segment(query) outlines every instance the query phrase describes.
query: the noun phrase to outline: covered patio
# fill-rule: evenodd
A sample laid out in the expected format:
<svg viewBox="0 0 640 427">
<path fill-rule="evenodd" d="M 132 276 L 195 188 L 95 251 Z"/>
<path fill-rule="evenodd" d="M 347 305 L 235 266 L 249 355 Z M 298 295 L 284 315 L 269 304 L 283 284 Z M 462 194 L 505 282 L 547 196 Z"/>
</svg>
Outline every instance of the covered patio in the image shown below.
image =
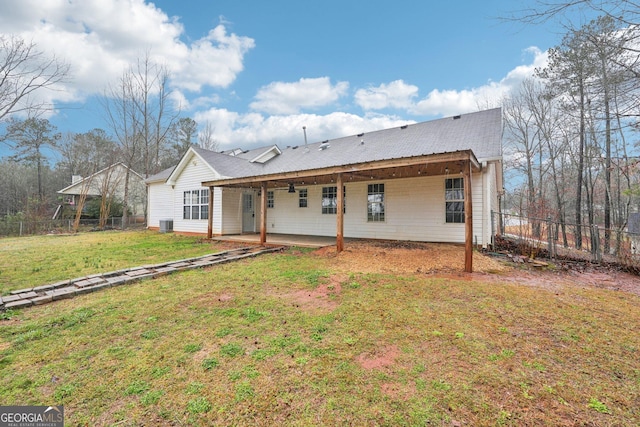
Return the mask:
<svg viewBox="0 0 640 427">
<path fill-rule="evenodd" d="M 245 188 L 260 188 L 261 217 L 259 218 L 260 230 L 259 234 L 239 235 L 235 238 L 239 241 L 250 239 L 260 244 L 277 244 L 278 238 L 282 241 L 298 241 L 323 246 L 329 246 L 335 244 L 337 252 L 343 252 L 345 243 L 343 210 L 344 199 L 342 190 L 337 192 L 336 237 L 304 236 L 293 237 L 289 235 L 267 235 L 267 190 L 278 188 L 292 188 L 306 183 L 321 184 L 332 184 L 341 189 L 346 182 L 381 180 L 390 180 L 402 178 L 434 176 L 451 174 L 464 178 L 465 254 L 465 271 L 473 272 L 473 245 L 472 188 L 471 181 L 472 173 L 481 171 L 482 167 L 472 150 L 460 151 L 350 164 L 312 169 L 233 178 L 224 178 L 203 182 L 202 185 L 209 188 L 208 238 L 214 238 L 212 221 L 213 215 L 214 187 Z M 225 240 L 230 236 L 223 236 Z"/>
</svg>

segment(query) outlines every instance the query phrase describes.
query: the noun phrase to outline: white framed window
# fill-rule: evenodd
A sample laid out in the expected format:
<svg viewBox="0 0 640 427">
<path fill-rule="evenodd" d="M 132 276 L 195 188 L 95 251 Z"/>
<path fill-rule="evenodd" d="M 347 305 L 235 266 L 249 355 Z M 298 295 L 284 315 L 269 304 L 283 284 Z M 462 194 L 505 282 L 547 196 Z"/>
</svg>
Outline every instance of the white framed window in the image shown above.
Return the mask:
<svg viewBox="0 0 640 427">
<path fill-rule="evenodd" d="M 368 222 L 384 222 L 385 220 L 384 183 L 377 183 L 375 184 L 368 184 L 367 218 Z"/>
<path fill-rule="evenodd" d="M 308 207 L 308 194 L 307 189 L 300 189 L 299 192 L 299 208 L 304 208 Z"/>
<path fill-rule="evenodd" d="M 196 190 L 183 191 L 183 219 L 188 220 L 208 220 L 209 189 L 200 189 Z"/>
<path fill-rule="evenodd" d="M 465 223 L 464 200 L 464 178 L 447 178 L 445 181 L 445 207 L 446 223 Z"/>
<path fill-rule="evenodd" d="M 337 186 L 333 186 L 331 187 L 322 187 L 322 214 L 337 214 Z M 346 213 L 346 187 L 343 186 L 343 205 L 344 203 L 343 213 Z"/>
</svg>

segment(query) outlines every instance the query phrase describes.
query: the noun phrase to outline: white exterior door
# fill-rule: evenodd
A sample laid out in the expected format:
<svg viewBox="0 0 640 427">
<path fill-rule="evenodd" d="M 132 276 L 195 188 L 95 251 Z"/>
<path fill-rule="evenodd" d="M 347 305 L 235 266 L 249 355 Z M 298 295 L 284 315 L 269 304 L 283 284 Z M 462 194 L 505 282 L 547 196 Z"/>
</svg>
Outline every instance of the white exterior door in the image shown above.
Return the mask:
<svg viewBox="0 0 640 427">
<path fill-rule="evenodd" d="M 243 193 L 242 206 L 243 215 L 242 226 L 242 232 L 255 232 L 255 216 L 254 197 L 254 193 Z"/>
</svg>

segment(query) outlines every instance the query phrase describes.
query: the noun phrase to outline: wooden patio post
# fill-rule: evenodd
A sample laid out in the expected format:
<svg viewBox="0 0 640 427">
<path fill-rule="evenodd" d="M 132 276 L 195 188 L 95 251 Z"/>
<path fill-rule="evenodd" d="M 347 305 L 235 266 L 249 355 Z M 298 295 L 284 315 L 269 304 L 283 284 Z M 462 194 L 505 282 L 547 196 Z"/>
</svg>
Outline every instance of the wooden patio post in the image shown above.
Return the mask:
<svg viewBox="0 0 640 427">
<path fill-rule="evenodd" d="M 267 181 L 261 183 L 261 211 L 260 234 L 260 244 L 263 245 L 266 243 L 267 225 Z"/>
<path fill-rule="evenodd" d="M 209 189 L 208 211 L 208 225 L 207 238 L 211 240 L 213 233 L 212 220 L 213 222 L 213 198 L 214 190 L 213 192 L 214 187 L 210 186 Z"/>
<path fill-rule="evenodd" d="M 337 222 L 336 243 L 336 247 L 338 254 L 344 250 L 344 240 L 343 236 L 344 222 L 344 218 L 343 214 L 344 210 L 344 198 L 343 183 L 342 174 L 338 172 L 337 177 Z"/>
<path fill-rule="evenodd" d="M 471 161 L 469 160 L 464 163 L 464 179 L 463 183 L 464 187 L 464 201 L 465 223 L 465 272 L 469 273 L 473 272 L 473 227 L 472 204 L 472 193 L 471 170 Z"/>
</svg>

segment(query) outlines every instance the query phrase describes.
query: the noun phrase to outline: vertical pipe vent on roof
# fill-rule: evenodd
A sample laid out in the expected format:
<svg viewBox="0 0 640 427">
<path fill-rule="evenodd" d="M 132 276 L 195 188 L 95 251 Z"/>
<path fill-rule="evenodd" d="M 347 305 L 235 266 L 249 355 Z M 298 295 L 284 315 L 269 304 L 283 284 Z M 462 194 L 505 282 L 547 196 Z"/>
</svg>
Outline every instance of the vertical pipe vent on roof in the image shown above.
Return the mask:
<svg viewBox="0 0 640 427">
<path fill-rule="evenodd" d="M 308 146 L 307 145 L 307 139 L 306 126 L 303 126 L 304 139 L 305 145 L 305 152 L 308 152 L 309 150 Z"/>
</svg>

